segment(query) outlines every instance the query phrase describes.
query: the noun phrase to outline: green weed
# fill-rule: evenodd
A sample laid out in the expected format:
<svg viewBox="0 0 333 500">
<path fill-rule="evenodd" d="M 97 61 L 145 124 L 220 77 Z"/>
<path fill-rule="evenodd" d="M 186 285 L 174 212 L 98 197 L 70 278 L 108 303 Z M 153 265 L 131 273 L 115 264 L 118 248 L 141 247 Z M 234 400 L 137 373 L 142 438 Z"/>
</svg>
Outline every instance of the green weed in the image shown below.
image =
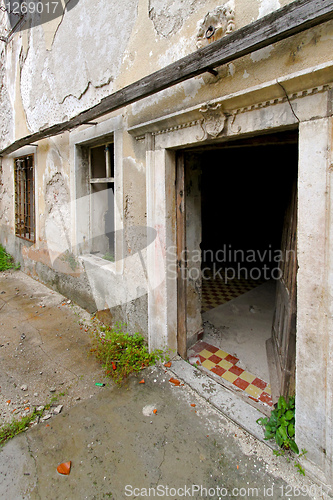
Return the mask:
<svg viewBox="0 0 333 500">
<path fill-rule="evenodd" d="M 295 462 L 294 467 L 296 467 L 298 472 L 302 475 L 305 476 L 305 471 L 303 467 L 297 462 Z"/>
<path fill-rule="evenodd" d="M 257 419 L 257 423 L 265 427 L 264 440 L 274 439 L 281 450 L 274 450 L 273 453 L 277 456 L 284 456 L 286 451 L 291 451 L 298 455 L 298 459 L 303 456 L 308 452 L 303 448 L 301 454 L 294 439 L 295 433 L 295 397 L 289 397 L 288 401 L 282 396 L 280 396 L 277 406 L 271 413 L 270 418 L 266 417 Z M 305 475 L 304 469 L 301 466 L 296 460 L 294 465 L 300 474 Z M 288 456 L 286 461 L 289 461 Z"/>
<path fill-rule="evenodd" d="M 115 261 L 114 254 L 109 252 L 105 252 L 107 253 L 103 256 L 103 259 L 113 262 Z"/>
<path fill-rule="evenodd" d="M 7 253 L 4 248 L 0 245 L 0 271 L 3 271 L 11 269 L 18 269 L 20 268 L 20 264 L 15 264 L 15 262 L 12 256 Z"/>
<path fill-rule="evenodd" d="M 49 410 L 53 404 L 57 402 L 59 397 L 65 393 L 53 396 L 49 402 L 44 406 L 42 410 L 37 410 L 35 407 L 32 413 L 28 415 L 23 417 L 19 420 L 14 419 L 9 423 L 5 424 L 0 427 L 0 447 L 4 445 L 8 441 L 17 435 L 23 432 L 30 427 L 30 424 L 35 421 L 38 417 L 42 417 L 45 411 Z"/>
<path fill-rule="evenodd" d="M 285 449 L 289 449 L 298 454 L 299 450 L 294 438 L 295 434 L 295 397 L 290 397 L 287 402 L 283 396 L 280 396 L 278 401 L 277 408 L 272 411 L 270 418 L 260 418 L 256 422 L 265 427 L 265 433 L 264 438 L 265 440 L 274 439 L 280 448 Z"/>
<path fill-rule="evenodd" d="M 106 375 L 110 376 L 119 386 L 122 382 L 131 372 L 138 372 L 148 366 L 155 364 L 156 362 L 165 358 L 165 353 L 161 350 L 155 350 L 149 354 L 147 345 L 143 336 L 138 333 L 131 335 L 122 331 L 126 328 L 126 324 L 116 323 L 115 327 L 101 327 L 100 331 L 93 333 L 93 346 L 91 351 L 103 365 Z"/>
<path fill-rule="evenodd" d="M 20 420 L 14 420 L 11 422 L 2 426 L 0 430 L 0 447 L 4 444 L 9 440 L 18 434 L 24 431 L 28 428 L 30 423 L 37 417 L 40 412 L 34 411 L 32 414 L 24 417 Z"/>
</svg>

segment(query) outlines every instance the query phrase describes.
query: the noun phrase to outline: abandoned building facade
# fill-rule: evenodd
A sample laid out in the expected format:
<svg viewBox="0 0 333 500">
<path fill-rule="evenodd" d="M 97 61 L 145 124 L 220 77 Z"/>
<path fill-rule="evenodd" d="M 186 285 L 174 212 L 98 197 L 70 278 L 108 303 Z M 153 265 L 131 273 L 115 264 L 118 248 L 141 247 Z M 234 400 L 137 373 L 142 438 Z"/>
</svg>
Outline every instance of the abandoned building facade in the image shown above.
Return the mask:
<svg viewBox="0 0 333 500">
<path fill-rule="evenodd" d="M 333 107 L 333 2 L 329 0 L 230 0 L 226 3 L 209 0 L 138 0 L 108 1 L 70 0 L 61 15 L 48 18 L 44 13 L 10 22 L 4 1 L 0 13 L 0 152 L 0 243 L 20 262 L 22 271 L 50 286 L 91 312 L 102 311 L 110 320 L 126 322 L 130 331 L 139 331 L 147 337 L 150 348 L 167 348 L 185 358 L 196 352 L 206 369 L 230 386 L 235 380 L 228 369 L 233 364 L 235 374 L 250 372 L 272 385 L 273 399 L 280 394 L 296 396 L 296 442 L 307 451 L 306 469 L 325 484 L 333 486 L 333 252 L 333 189 L 332 169 Z M 252 396 L 251 403 L 266 403 L 262 395 L 247 389 L 255 378 L 242 377 L 238 389 Z M 205 359 L 204 350 L 215 344 L 215 359 Z"/>
</svg>

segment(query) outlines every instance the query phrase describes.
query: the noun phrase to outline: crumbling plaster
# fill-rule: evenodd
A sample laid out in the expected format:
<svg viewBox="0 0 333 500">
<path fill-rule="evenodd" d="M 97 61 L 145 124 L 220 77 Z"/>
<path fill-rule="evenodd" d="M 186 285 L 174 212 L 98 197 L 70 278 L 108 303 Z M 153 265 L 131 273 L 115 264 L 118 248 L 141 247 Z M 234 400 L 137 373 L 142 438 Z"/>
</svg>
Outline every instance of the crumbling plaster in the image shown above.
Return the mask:
<svg viewBox="0 0 333 500">
<path fill-rule="evenodd" d="M 216 8 L 216 2 L 199 0 L 173 2 L 168 4 L 159 0 L 127 0 L 121 3 L 112 3 L 102 0 L 92 9 L 90 0 L 80 0 L 77 6 L 69 11 L 61 18 L 15 35 L 8 45 L 7 59 L 20 50 L 20 63 L 5 85 L 5 89 L 16 89 L 15 80 L 17 78 L 21 96 L 11 100 L 13 112 L 18 112 L 18 118 L 15 122 L 14 138 L 67 119 L 95 104 L 114 91 L 196 50 L 196 37 L 198 26 L 209 10 Z M 134 107 L 135 120 L 145 120 L 148 113 L 152 113 L 152 105 L 155 109 L 176 108 L 185 98 L 187 103 L 200 101 L 207 92 L 207 85 L 213 97 L 223 92 L 231 84 L 240 89 L 254 82 L 264 81 L 271 69 L 271 58 L 273 57 L 277 76 L 289 70 L 278 49 L 274 47 L 254 61 L 249 57 L 221 70 L 218 78 L 207 75 L 182 84 L 145 101 L 144 113 Z M 260 0 L 253 2 L 242 0 L 229 0 L 228 5 L 235 10 L 236 29 L 289 2 L 285 0 Z M 301 40 L 290 48 L 292 63 L 304 64 L 309 59 L 305 47 L 313 42 Z M 3 146 L 13 139 L 13 131 L 10 137 L 5 135 L 2 139 Z M 9 115 L 5 121 L 12 124 L 12 119 Z M 320 28 L 315 43 L 321 38 Z"/>
<path fill-rule="evenodd" d="M 13 207 L 13 194 L 12 183 L 13 169 L 11 164 L 7 160 L 3 160 L 0 169 L 0 225 L 5 226 L 9 229 L 13 230 L 12 205 Z"/>
<path fill-rule="evenodd" d="M 188 105 L 195 105 L 230 93 L 230 88 L 234 92 L 241 92 L 250 87 L 263 84 L 273 79 L 279 80 L 295 72 L 305 70 L 309 67 L 332 60 L 333 21 L 283 41 L 239 59 L 230 64 L 218 68 L 218 77 L 206 73 L 189 81 L 196 82 L 196 87 L 192 82 L 191 84 L 196 90 L 189 95 L 187 90 L 190 82 L 184 82 L 132 105 L 128 120 L 130 126 L 149 120 L 151 116 L 163 116 L 167 110 L 175 112 L 183 110 L 185 98 Z M 237 10 L 236 13 L 236 30 L 239 26 L 237 20 Z"/>
<path fill-rule="evenodd" d="M 10 142 L 14 137 L 14 103 L 9 93 L 10 85 L 8 85 L 9 75 L 10 70 L 9 66 L 10 60 L 7 59 L 6 54 L 6 47 L 3 47 L 0 53 L 0 103 L 1 107 L 0 120 L 0 142 L 5 143 Z"/>
<path fill-rule="evenodd" d="M 21 90 L 30 130 L 37 130 L 42 126 L 62 121 L 95 104 L 103 97 L 113 91 L 113 81 L 119 72 L 121 60 L 136 17 L 137 3 L 131 0 L 116 4 L 105 1 L 98 2 L 92 10 L 89 0 L 81 0 L 79 6 L 66 13 L 59 28 L 58 26 L 50 51 L 46 47 L 45 33 L 42 25 L 30 31 L 29 50 L 22 69 Z"/>
<path fill-rule="evenodd" d="M 154 25 L 154 28 L 157 34 L 166 37 L 176 34 L 181 29 L 188 17 L 189 17 L 206 3 L 202 0 L 180 0 L 177 2 L 168 3 L 162 0 L 149 0 L 148 10 L 149 8 L 149 17 L 152 21 Z"/>
</svg>

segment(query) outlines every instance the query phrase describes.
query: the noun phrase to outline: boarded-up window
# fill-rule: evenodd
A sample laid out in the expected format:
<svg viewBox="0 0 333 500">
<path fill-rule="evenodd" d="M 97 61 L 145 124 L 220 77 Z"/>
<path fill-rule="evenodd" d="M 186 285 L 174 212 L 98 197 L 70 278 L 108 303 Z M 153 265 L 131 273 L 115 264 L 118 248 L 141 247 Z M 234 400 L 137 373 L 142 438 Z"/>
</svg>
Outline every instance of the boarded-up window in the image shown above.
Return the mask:
<svg viewBox="0 0 333 500">
<path fill-rule="evenodd" d="M 30 155 L 14 159 L 15 192 L 15 235 L 29 241 L 35 242 L 35 215 L 34 192 L 34 168 L 33 155 Z"/>
</svg>

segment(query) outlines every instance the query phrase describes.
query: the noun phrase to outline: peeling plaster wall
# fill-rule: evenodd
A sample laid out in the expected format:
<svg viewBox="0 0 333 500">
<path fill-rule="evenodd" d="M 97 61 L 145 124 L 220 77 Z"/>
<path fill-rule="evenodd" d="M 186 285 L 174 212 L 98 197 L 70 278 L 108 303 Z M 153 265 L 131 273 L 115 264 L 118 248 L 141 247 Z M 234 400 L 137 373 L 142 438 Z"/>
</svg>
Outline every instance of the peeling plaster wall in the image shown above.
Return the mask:
<svg viewBox="0 0 333 500">
<path fill-rule="evenodd" d="M 215 77 L 207 73 L 152 96 L 132 105 L 128 123 L 134 125 L 143 121 L 148 121 L 151 117 L 166 114 L 165 109 L 174 111 L 181 110 L 186 105 L 193 105 L 213 99 L 232 92 L 240 91 L 254 85 L 259 85 L 268 80 L 272 80 L 332 59 L 333 22 L 323 25 L 291 38 L 255 52 L 250 55 L 218 68 L 219 75 Z M 194 13 L 183 19 L 181 28 L 176 33 L 170 32 L 168 36 L 161 36 L 155 27 L 156 19 L 154 19 L 154 31 L 155 37 L 149 45 L 149 53 L 145 60 L 145 65 L 128 67 L 131 81 L 163 67 L 168 64 L 196 50 L 196 38 L 198 23 L 203 19 L 207 12 L 216 8 L 216 2 L 208 2 L 203 5 L 197 4 Z M 227 3 L 235 10 L 235 24 L 237 29 L 289 3 L 283 0 L 261 0 L 250 2 L 242 0 L 235 0 Z M 133 45 L 133 60 L 140 49 L 140 43 L 138 39 Z M 156 16 L 158 11 L 161 16 L 161 22 L 167 22 L 161 7 L 160 10 L 153 10 Z"/>
<path fill-rule="evenodd" d="M 0 142 L 4 144 L 10 142 L 14 137 L 14 109 L 12 105 L 10 105 L 14 103 L 10 100 L 9 88 L 11 87 L 8 84 L 10 69 L 9 62 L 6 56 L 6 48 L 1 46 L 4 43 L 0 41 L 0 102 L 1 107 L 0 120 Z"/>
<path fill-rule="evenodd" d="M 26 112 L 29 129 L 34 131 L 57 122 L 65 120 L 96 103 L 102 98 L 112 92 L 115 80 L 120 70 L 121 60 L 137 16 L 137 0 L 125 0 L 121 3 L 102 0 L 92 6 L 90 0 L 80 0 L 79 5 L 65 14 L 54 28 L 52 41 L 50 43 L 50 34 L 46 33 L 44 24 L 30 31 L 21 70 L 21 93 L 24 108 Z"/>
<path fill-rule="evenodd" d="M 5 11 L 5 0 L 0 0 L 0 36 L 5 37 L 7 37 L 10 30 L 9 22 L 8 17 Z"/>
<path fill-rule="evenodd" d="M 185 21 L 189 17 L 200 7 L 204 5 L 204 0 L 180 0 L 177 2 L 168 3 L 162 0 L 149 0 L 149 17 L 152 21 L 154 25 L 154 28 L 157 34 L 166 37 L 176 34 L 183 26 Z"/>
<path fill-rule="evenodd" d="M 6 159 L 2 160 L 2 165 L 0 169 L 0 223 L 2 231 L 5 231 L 9 234 L 13 232 L 14 228 L 14 223 L 12 214 L 13 200 L 13 169 L 10 161 Z M 4 239 L 2 233 L 2 240 L 8 244 L 7 233 Z"/>
<path fill-rule="evenodd" d="M 25 134 L 67 119 L 99 102 L 102 98 L 116 90 L 196 50 L 196 38 L 199 24 L 208 12 L 216 8 L 217 4 L 212 0 L 179 0 L 175 2 L 164 2 L 160 0 L 125 0 L 121 3 L 102 0 L 92 7 L 90 0 L 82 0 L 63 16 L 31 30 L 16 34 L 7 45 L 3 60 L 6 71 L 6 80 L 1 87 L 1 100 L 7 108 L 0 118 L 1 146 Z M 333 33 L 332 22 L 262 50 L 219 69 L 218 78 L 205 74 L 144 100 L 128 109 L 130 124 L 135 124 L 170 110 L 181 109 L 184 104 L 191 105 L 219 96 L 231 88 L 236 91 L 330 59 Z M 225 3 L 235 10 L 235 25 L 237 29 L 291 2 L 291 0 L 230 0 Z"/>
<path fill-rule="evenodd" d="M 95 5 L 88 0 L 80 0 L 76 6 L 61 17 L 13 36 L 8 43 L 0 46 L 1 65 L 0 70 L 0 144 L 4 146 L 19 137 L 67 119 L 92 106 L 114 91 L 196 50 L 197 35 L 200 24 L 209 11 L 217 8 L 215 0 L 179 0 L 172 2 L 157 0 L 125 0 L 121 2 L 101 0 Z M 137 142 L 126 134 L 126 127 L 214 99 L 232 91 L 236 92 L 328 60 L 331 56 L 333 32 L 332 22 L 319 27 L 219 68 L 219 77 L 204 74 L 131 105 L 112 116 L 124 115 L 124 140 L 121 163 L 122 228 L 124 233 L 123 252 L 125 259 L 142 246 L 145 234 L 133 234 L 131 227 L 144 227 L 146 223 L 146 171 L 145 144 Z M 64 249 L 69 248 L 76 219 L 68 208 L 73 196 L 73 164 L 70 158 L 69 134 L 40 141 L 35 152 L 36 178 L 37 240 L 33 249 L 48 251 L 48 240 L 53 238 L 63 242 Z M 237 29 L 287 4 L 292 0 L 230 0 L 225 4 L 235 11 L 235 25 Z M 6 234 L 14 241 L 14 200 L 13 185 L 4 183 L 0 191 L 0 220 L 4 222 Z M 20 242 L 12 246 L 15 254 L 28 260 L 33 251 L 27 243 Z M 130 261 L 123 261 L 123 272 L 127 279 L 134 278 L 137 271 Z M 5 159 L 3 177 L 10 180 L 13 159 Z M 44 265 L 55 266 L 51 256 L 44 258 Z M 148 314 L 142 305 L 140 315 Z M 31 261 L 28 268 L 35 274 Z"/>
</svg>

